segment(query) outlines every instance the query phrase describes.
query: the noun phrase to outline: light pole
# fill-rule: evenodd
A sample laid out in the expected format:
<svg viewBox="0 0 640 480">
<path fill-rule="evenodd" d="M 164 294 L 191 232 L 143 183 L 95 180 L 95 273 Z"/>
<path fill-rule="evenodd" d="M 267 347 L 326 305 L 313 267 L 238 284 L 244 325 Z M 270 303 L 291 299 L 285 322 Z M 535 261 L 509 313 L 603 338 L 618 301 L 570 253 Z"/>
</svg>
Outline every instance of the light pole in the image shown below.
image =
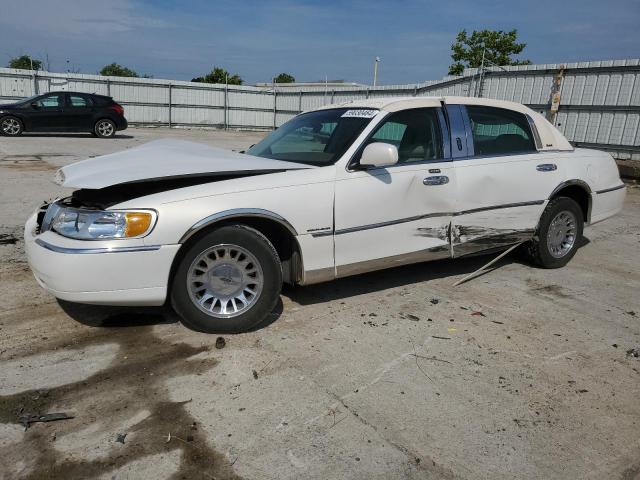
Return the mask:
<svg viewBox="0 0 640 480">
<path fill-rule="evenodd" d="M 380 61 L 380 57 L 378 56 L 375 57 L 374 66 L 374 70 L 373 85 L 374 87 L 378 84 L 377 83 L 378 65 Z"/>
</svg>

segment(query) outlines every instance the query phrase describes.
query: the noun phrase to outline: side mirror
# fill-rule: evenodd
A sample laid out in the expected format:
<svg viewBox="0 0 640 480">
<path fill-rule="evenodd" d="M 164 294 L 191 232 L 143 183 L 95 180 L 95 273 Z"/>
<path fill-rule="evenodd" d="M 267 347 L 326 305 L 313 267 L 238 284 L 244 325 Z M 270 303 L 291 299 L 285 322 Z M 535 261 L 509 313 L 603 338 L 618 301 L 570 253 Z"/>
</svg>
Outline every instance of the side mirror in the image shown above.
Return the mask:
<svg viewBox="0 0 640 480">
<path fill-rule="evenodd" d="M 364 167 L 376 167 L 391 166 L 397 164 L 399 156 L 397 148 L 393 145 L 387 143 L 378 142 L 372 143 L 366 146 L 362 154 L 360 161 L 360 165 Z"/>
<path fill-rule="evenodd" d="M 38 109 L 39 107 L 38 103 L 34 101 L 35 102 L 31 102 L 30 106 L 34 109 Z"/>
</svg>

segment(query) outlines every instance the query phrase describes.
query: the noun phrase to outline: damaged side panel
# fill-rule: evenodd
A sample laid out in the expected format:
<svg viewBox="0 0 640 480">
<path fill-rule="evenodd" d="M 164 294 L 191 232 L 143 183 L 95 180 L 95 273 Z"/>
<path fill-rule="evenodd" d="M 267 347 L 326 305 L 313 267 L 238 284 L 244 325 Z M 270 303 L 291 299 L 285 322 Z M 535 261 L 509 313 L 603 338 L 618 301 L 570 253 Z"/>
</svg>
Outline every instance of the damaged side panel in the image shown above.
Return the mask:
<svg viewBox="0 0 640 480">
<path fill-rule="evenodd" d="M 452 257 L 457 257 L 505 247 L 533 238 L 543 206 L 539 205 L 531 205 L 504 209 L 491 210 L 480 212 L 456 215 L 453 218 L 451 228 L 451 241 Z"/>
</svg>

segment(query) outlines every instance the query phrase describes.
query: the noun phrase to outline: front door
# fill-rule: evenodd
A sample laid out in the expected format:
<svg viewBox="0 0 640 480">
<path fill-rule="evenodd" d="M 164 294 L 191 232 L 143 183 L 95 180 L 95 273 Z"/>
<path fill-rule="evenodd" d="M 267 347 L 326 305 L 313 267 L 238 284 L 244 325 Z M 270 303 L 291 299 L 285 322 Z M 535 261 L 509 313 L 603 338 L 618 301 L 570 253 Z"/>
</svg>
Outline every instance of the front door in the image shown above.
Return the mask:
<svg viewBox="0 0 640 480">
<path fill-rule="evenodd" d="M 335 259 L 337 276 L 341 277 L 361 272 L 450 256 L 449 229 L 456 196 L 456 174 L 442 141 L 442 131 L 446 129 L 440 109 L 435 107 L 406 110 L 390 114 L 360 148 L 348 170 L 338 175 L 335 189 Z M 391 143 L 398 148 L 399 162 L 394 166 L 364 170 L 358 168 L 359 156 L 366 145 L 373 142 Z"/>
<path fill-rule="evenodd" d="M 65 103 L 65 93 L 56 93 L 43 96 L 33 102 L 30 111 L 26 114 L 29 118 L 31 127 L 30 130 L 39 131 L 57 131 L 64 130 L 64 124 L 63 111 Z"/>
<path fill-rule="evenodd" d="M 458 201 L 452 227 L 452 248 L 454 257 L 506 246 L 530 239 L 533 235 L 545 205 L 546 197 L 562 179 L 561 165 L 556 165 L 551 153 L 537 152 L 536 138 L 526 114 L 510 110 L 492 107 L 467 105 L 460 107 L 466 124 L 470 149 L 470 155 L 455 161 Z"/>
</svg>

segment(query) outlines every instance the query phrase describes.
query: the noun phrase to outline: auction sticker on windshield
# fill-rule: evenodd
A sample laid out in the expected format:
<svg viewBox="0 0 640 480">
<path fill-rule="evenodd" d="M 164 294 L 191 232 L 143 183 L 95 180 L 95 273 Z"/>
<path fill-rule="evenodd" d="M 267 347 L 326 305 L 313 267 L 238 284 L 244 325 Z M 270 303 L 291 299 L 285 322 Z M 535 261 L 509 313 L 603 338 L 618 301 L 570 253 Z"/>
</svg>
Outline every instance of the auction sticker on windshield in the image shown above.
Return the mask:
<svg viewBox="0 0 640 480">
<path fill-rule="evenodd" d="M 349 110 L 344 113 L 341 117 L 346 118 L 372 118 L 379 112 L 377 110 L 356 109 L 358 110 Z"/>
</svg>

